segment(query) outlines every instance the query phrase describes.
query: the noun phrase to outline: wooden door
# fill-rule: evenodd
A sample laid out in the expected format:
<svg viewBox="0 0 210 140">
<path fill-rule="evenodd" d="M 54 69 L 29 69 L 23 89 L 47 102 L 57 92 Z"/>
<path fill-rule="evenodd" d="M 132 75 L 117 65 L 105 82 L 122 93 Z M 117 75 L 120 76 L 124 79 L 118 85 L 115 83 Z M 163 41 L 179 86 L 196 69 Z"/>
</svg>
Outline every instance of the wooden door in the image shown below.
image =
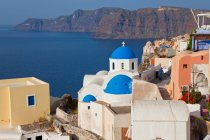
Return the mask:
<svg viewBox="0 0 210 140">
<path fill-rule="evenodd" d="M 131 138 L 129 138 L 126 136 L 128 129 L 129 128 L 121 128 L 121 140 L 131 140 Z"/>
</svg>

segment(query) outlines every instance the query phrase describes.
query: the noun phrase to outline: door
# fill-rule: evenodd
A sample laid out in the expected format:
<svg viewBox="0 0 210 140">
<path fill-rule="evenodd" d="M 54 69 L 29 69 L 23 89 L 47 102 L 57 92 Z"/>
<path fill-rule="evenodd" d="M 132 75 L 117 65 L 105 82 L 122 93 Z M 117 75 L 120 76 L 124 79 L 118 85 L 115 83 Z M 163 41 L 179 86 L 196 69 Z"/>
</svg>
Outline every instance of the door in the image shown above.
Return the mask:
<svg viewBox="0 0 210 140">
<path fill-rule="evenodd" d="M 131 138 L 129 138 L 126 136 L 128 129 L 129 128 L 121 128 L 121 140 L 131 140 Z"/>
</svg>

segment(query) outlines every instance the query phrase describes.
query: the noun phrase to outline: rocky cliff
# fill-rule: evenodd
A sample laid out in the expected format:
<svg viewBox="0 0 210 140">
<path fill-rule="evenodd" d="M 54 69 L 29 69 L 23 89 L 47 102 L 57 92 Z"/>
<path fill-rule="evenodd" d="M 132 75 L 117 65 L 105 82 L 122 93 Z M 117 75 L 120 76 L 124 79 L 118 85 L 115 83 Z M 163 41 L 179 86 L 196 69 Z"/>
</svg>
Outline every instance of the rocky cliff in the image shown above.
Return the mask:
<svg viewBox="0 0 210 140">
<path fill-rule="evenodd" d="M 192 30 L 196 28 L 196 24 L 191 13 L 190 9 L 185 8 L 167 7 L 161 7 L 159 8 L 153 8 L 141 9 L 133 11 L 117 8 L 102 8 L 95 10 L 79 10 L 75 11 L 72 15 L 66 16 L 61 16 L 57 18 L 51 19 L 40 19 L 30 18 L 15 27 L 15 30 L 24 31 L 39 31 L 62 32 L 92 32 L 93 37 L 96 38 L 109 39 L 107 38 L 116 39 L 128 39 L 151 38 L 167 38 L 172 37 L 191 32 Z M 201 10 L 196 10 L 194 12 L 196 13 L 205 12 Z"/>
</svg>

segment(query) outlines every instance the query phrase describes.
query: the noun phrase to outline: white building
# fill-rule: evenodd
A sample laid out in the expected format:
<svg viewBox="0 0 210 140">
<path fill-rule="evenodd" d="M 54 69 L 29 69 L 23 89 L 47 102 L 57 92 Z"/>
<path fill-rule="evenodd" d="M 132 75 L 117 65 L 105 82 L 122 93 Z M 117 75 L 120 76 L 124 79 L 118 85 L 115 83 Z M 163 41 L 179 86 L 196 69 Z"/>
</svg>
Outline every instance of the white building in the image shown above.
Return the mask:
<svg viewBox="0 0 210 140">
<path fill-rule="evenodd" d="M 155 139 L 162 140 L 190 140 L 190 121 L 189 112 L 188 108 L 184 102 L 180 101 L 169 101 L 165 100 L 159 101 L 148 101 L 133 100 L 132 107 L 132 129 L 132 140 L 139 140 L 140 138 L 144 140 L 157 140 Z"/>
<path fill-rule="evenodd" d="M 82 128 L 97 134 L 107 140 L 122 140 L 130 138 L 131 136 L 129 132 L 132 120 L 131 116 L 132 104 L 131 100 L 133 95 L 135 95 L 135 98 L 139 100 L 162 100 L 161 95 L 157 86 L 151 83 L 141 80 L 140 79 L 138 71 L 138 60 L 132 50 L 130 49 L 123 43 L 123 45 L 115 50 L 112 54 L 109 60 L 110 71 L 101 71 L 93 75 L 84 75 L 83 87 L 79 90 L 78 95 L 78 125 Z"/>
<path fill-rule="evenodd" d="M 154 62 L 155 64 L 155 66 L 161 65 L 163 72 L 163 73 L 167 73 L 171 68 L 172 64 L 172 59 L 170 58 L 155 58 Z"/>
<path fill-rule="evenodd" d="M 130 108 L 132 88 L 132 81 L 133 77 L 138 75 L 138 60 L 132 50 L 123 44 L 123 46 L 116 49 L 112 54 L 109 60 L 110 71 L 101 71 L 94 75 L 85 75 L 83 83 L 83 87 L 81 89 L 78 93 L 78 125 L 82 128 L 93 132 L 99 135 L 104 137 L 106 139 L 112 140 L 116 139 L 121 139 L 123 129 L 126 133 L 130 123 L 130 112 L 131 108 Z"/>
<path fill-rule="evenodd" d="M 178 41 L 176 42 L 178 42 L 178 46 L 177 51 L 180 52 L 185 51 L 187 49 L 188 45 L 188 41 L 182 40 Z"/>
<path fill-rule="evenodd" d="M 54 132 L 50 132 L 44 131 L 46 132 L 40 132 L 34 133 L 34 132 L 26 134 L 23 134 L 20 140 L 71 140 L 70 136 L 68 135 L 64 135 L 58 134 Z"/>
</svg>

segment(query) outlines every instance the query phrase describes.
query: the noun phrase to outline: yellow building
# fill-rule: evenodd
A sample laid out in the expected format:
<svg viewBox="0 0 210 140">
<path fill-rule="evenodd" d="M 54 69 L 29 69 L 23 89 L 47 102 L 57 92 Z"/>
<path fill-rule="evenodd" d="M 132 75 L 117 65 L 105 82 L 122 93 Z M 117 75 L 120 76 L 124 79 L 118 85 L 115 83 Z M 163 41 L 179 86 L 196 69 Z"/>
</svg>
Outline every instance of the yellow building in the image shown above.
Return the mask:
<svg viewBox="0 0 210 140">
<path fill-rule="evenodd" d="M 50 99 L 49 88 L 49 84 L 42 81 L 33 77 L 28 78 L 10 79 L 4 80 L 0 80 L 0 126 L 13 126 L 32 123 L 35 121 L 37 121 L 41 118 L 46 117 L 46 115 L 50 113 Z"/>
</svg>

